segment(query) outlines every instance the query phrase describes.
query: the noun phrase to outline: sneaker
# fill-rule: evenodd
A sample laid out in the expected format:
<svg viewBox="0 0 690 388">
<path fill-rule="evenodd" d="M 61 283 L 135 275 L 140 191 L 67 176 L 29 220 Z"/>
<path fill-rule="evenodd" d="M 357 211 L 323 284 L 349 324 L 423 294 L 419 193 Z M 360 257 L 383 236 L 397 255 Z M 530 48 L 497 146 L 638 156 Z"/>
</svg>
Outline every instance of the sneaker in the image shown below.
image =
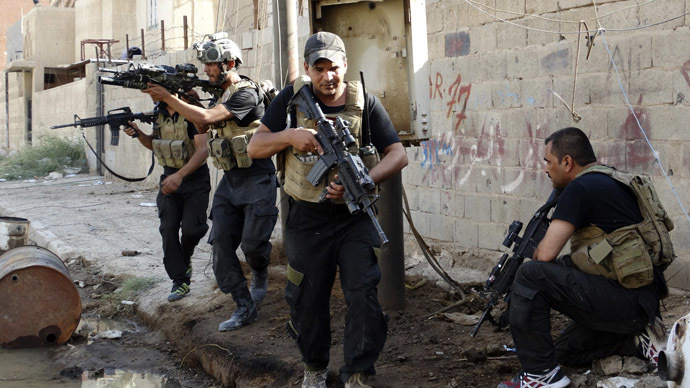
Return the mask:
<svg viewBox="0 0 690 388">
<path fill-rule="evenodd" d="M 558 366 L 544 374 L 534 374 L 523 372 L 512 378 L 511 380 L 505 381 L 498 385 L 498 388 L 560 388 L 567 387 L 571 382 L 570 380 Z"/>
<path fill-rule="evenodd" d="M 657 316 L 653 324 L 647 324 L 640 334 L 635 337 L 635 344 L 641 357 L 654 366 L 658 366 L 658 358 L 661 351 L 665 350 L 666 342 L 666 330 L 661 320 Z"/>
<path fill-rule="evenodd" d="M 192 270 L 192 264 L 190 260 L 190 263 L 189 263 L 185 273 L 185 277 L 191 279 L 193 271 Z"/>
<path fill-rule="evenodd" d="M 345 384 L 345 388 L 372 388 L 371 386 L 366 384 L 366 376 L 360 373 L 354 373 L 354 374 L 350 376 Z"/>
<path fill-rule="evenodd" d="M 244 326 L 254 322 L 258 319 L 258 312 L 254 303 L 251 298 L 248 298 L 237 301 L 237 309 L 233 314 L 229 320 L 222 322 L 219 326 L 219 331 L 223 332 L 236 330 Z"/>
<path fill-rule="evenodd" d="M 181 282 L 180 283 L 174 282 L 171 291 L 167 298 L 169 302 L 176 301 L 181 299 L 190 293 L 190 287 L 187 283 Z"/>
<path fill-rule="evenodd" d="M 304 374 L 304 379 L 302 384 L 302 388 L 327 388 L 326 382 L 327 378 L 327 374 L 328 370 L 324 369 L 320 371 L 309 371 L 305 369 Z"/>
<path fill-rule="evenodd" d="M 267 292 L 268 282 L 268 270 L 269 269 L 265 268 L 261 270 L 256 270 L 252 271 L 252 277 L 250 287 L 250 293 L 252 298 L 255 303 L 260 303 L 265 297 Z"/>
</svg>

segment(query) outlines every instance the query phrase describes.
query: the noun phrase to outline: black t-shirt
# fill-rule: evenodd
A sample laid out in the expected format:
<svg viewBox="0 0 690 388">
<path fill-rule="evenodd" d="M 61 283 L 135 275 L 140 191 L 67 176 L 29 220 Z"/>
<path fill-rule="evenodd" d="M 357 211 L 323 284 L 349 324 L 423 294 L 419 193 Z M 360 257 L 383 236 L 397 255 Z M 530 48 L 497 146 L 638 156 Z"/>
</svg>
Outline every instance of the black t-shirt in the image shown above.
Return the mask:
<svg viewBox="0 0 690 388">
<path fill-rule="evenodd" d="M 171 116 L 167 109 L 167 104 L 161 102 L 157 104 L 155 109 L 158 114 L 162 115 L 164 119 L 171 118 L 175 122 L 179 117 L 179 113 L 174 111 Z M 188 137 L 193 141 L 195 136 L 199 134 L 196 128 L 192 122 L 186 121 Z M 189 177 L 195 177 L 204 174 L 208 175 L 208 167 L 206 163 L 205 163 L 196 170 L 189 175 Z M 171 175 L 177 172 L 180 169 L 165 166 L 164 169 L 164 175 Z"/>
<path fill-rule="evenodd" d="M 234 93 L 228 100 L 221 104 L 234 116 L 231 120 L 235 120 L 240 127 L 248 127 L 253 121 L 261 119 L 264 115 L 264 105 L 258 93 L 257 89 L 251 88 L 241 88 Z M 248 168 L 234 168 L 224 172 L 233 176 L 252 176 L 266 174 L 275 174 L 275 166 L 270 158 L 263 159 L 252 159 L 252 165 Z"/>
<path fill-rule="evenodd" d="M 631 189 L 603 173 L 587 173 L 577 178 L 568 184 L 560 195 L 558 201 L 558 205 L 554 211 L 553 218 L 569 222 L 574 225 L 576 229 L 592 225 L 596 226 L 608 233 L 625 226 L 639 223 L 643 219 L 635 196 Z"/>
<path fill-rule="evenodd" d="M 380 153 L 387 147 L 392 144 L 400 141 L 396 131 L 385 109 L 380 102 L 375 96 L 368 94 L 368 98 L 366 106 L 369 116 L 369 120 L 371 131 L 371 142 Z M 287 117 L 287 106 L 294 93 L 292 84 L 282 90 L 272 101 L 262 119 L 262 123 L 268 127 L 273 132 L 278 132 L 286 129 Z M 325 116 L 341 112 L 345 107 L 344 105 L 333 107 L 324 105 L 319 100 L 319 104 Z M 295 126 L 297 121 L 295 113 L 291 112 L 290 117 L 291 127 Z"/>
</svg>

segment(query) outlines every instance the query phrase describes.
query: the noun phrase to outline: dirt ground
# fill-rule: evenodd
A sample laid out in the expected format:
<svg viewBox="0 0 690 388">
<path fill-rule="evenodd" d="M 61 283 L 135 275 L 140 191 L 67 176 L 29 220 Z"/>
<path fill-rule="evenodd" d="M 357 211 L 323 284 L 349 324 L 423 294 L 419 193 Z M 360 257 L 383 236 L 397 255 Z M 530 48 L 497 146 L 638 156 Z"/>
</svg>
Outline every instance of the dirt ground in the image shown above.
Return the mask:
<svg viewBox="0 0 690 388">
<path fill-rule="evenodd" d="M 229 318 L 235 307 L 230 296 L 221 294 L 215 285 L 210 265 L 210 247 L 202 241 L 192 258 L 194 270 L 190 296 L 172 304 L 165 300 L 171 284 L 163 269 L 155 201 L 156 191 L 92 176 L 80 175 L 50 181 L 22 182 L 0 182 L 0 216 L 22 217 L 31 220 L 33 241 L 51 250 L 68 263 L 73 278 L 80 287 L 85 317 L 113 317 L 136 327 L 140 321 L 146 326 L 123 335 L 115 352 L 112 346 L 99 351 L 97 340 L 85 347 L 60 346 L 57 351 L 65 367 L 94 371 L 106 367 L 137 370 L 152 365 L 171 364 L 179 368 L 163 368 L 159 373 L 173 377 L 186 387 L 297 387 L 301 385 L 302 368 L 297 348 L 287 334 L 288 309 L 283 293 L 285 282 L 285 259 L 277 242 L 270 270 L 269 295 L 259 307 L 259 321 L 236 332 L 219 333 L 217 324 Z M 455 302 L 458 297 L 419 274 L 429 272 L 419 260 L 407 257 L 406 262 L 418 262 L 408 266 L 405 310 L 386 311 L 390 318 L 388 339 L 377 365 L 377 376 L 371 382 L 374 387 L 492 388 L 518 371 L 519 365 L 513 353 L 505 349 L 513 346 L 509 332 L 495 332 L 487 321 L 475 338 L 469 336 L 472 326 L 463 325 L 435 312 Z M 329 387 L 343 387 L 337 379 L 337 370 L 342 363 L 342 330 L 346 308 L 337 282 L 331 299 L 332 325 L 331 369 L 328 381 Z M 108 297 L 127 277 L 154 278 L 154 286 L 134 299 L 134 305 L 124 305 Z M 688 313 L 688 294 L 675 291 L 666 301 L 662 315 L 669 328 L 674 321 Z M 463 284 L 468 301 L 446 313 L 477 314 L 485 305 L 472 291 L 480 289 L 481 276 Z M 595 387 L 605 376 L 595 369 L 565 369 L 579 387 Z M 645 381 L 645 387 L 666 387 L 652 371 L 632 376 Z M 554 333 L 568 323 L 563 317 L 555 316 Z M 211 381 L 200 373 L 201 368 L 217 380 Z M 137 256 L 122 256 L 125 250 L 137 251 Z M 280 235 L 279 225 L 273 233 L 276 243 Z M 71 341 L 75 344 L 86 340 L 78 336 Z"/>
</svg>

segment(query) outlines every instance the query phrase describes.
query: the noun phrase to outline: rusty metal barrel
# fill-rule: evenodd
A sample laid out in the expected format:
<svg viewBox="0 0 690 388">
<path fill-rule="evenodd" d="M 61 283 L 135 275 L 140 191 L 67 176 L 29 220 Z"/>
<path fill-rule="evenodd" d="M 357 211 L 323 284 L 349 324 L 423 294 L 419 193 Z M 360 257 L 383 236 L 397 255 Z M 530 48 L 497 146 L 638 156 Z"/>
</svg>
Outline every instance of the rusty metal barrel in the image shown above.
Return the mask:
<svg viewBox="0 0 690 388">
<path fill-rule="evenodd" d="M 27 245 L 28 241 L 29 227 L 29 220 L 24 218 L 12 217 L 0 217 L 0 254 L 17 247 Z"/>
<path fill-rule="evenodd" d="M 47 249 L 36 246 L 22 246 L 8 251 L 0 255 L 0 345 L 8 348 L 33 347 L 61 344 L 67 341 L 77 327 L 81 316 L 81 302 L 77 289 L 70 276 L 67 268 L 58 256 Z"/>
</svg>

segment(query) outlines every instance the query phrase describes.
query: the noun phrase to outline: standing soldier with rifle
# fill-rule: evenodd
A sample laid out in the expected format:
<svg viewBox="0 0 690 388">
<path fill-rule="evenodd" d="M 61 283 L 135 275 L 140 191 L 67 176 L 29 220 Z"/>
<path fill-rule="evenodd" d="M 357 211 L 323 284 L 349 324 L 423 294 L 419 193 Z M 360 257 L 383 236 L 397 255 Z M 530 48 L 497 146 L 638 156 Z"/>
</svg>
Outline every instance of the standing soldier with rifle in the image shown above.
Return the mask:
<svg viewBox="0 0 690 388">
<path fill-rule="evenodd" d="M 648 177 L 621 172 L 598 163 L 588 138 L 580 129 L 571 127 L 554 132 L 545 141 L 545 170 L 555 189 L 562 189 L 549 227 L 530 260 L 523 263 L 517 271 L 511 290 L 509 320 L 511 332 L 522 371 L 513 379 L 499 384 L 498 388 L 563 388 L 571 383 L 559 365 L 586 366 L 594 360 L 616 355 L 641 357 L 656 366 L 659 353 L 665 344 L 665 332 L 660 320 L 659 301 L 668 291 L 662 272 L 675 257 L 668 233 L 673 227 Z M 558 310 L 573 320 L 554 343 L 551 336 L 550 309 Z M 569 239 L 571 251 L 569 255 L 557 257 Z"/>
<path fill-rule="evenodd" d="M 127 134 L 138 139 L 143 146 L 153 151 L 164 171 L 160 178 L 160 190 L 156 200 L 160 223 L 159 229 L 162 239 L 165 269 L 173 284 L 168 301 L 178 301 L 190 292 L 190 283 L 192 272 L 191 257 L 195 247 L 208 230 L 206 218 L 210 189 L 209 169 L 206 164 L 207 152 L 207 136 L 197 132 L 193 124 L 164 102 L 157 102 L 153 132 L 150 136 L 142 132 L 134 122 L 129 121 L 129 127 L 124 129 Z M 196 91 L 191 90 L 187 92 L 195 100 Z"/>
<path fill-rule="evenodd" d="M 344 44 L 338 35 L 320 31 L 306 41 L 304 69 L 309 77 L 298 78 L 293 86 L 286 86 L 272 102 L 249 146 L 249 156 L 255 158 L 266 158 L 279 153 L 279 158 L 284 160 L 281 172 L 284 178 L 284 190 L 290 197 L 290 208 L 284 235 L 288 264 L 286 295 L 291 317 L 288 327 L 289 334 L 296 339 L 305 367 L 302 388 L 325 388 L 331 338 L 329 300 L 337 269 L 348 308 L 345 325 L 344 348 L 345 365 L 340 369 L 340 378 L 347 388 L 366 387 L 365 377 L 375 373 L 374 365 L 386 341 L 387 322 L 377 298 L 377 286 L 381 277 L 378 256 L 381 240 L 368 214 L 367 201 L 352 197 L 361 182 L 381 183 L 407 165 L 407 156 L 387 113 L 376 97 L 370 96 L 365 100 L 361 83 L 344 81 L 347 65 Z M 338 156 L 338 169 L 331 169 L 324 180 L 307 178 L 314 165 L 332 166 L 334 162 L 320 163 L 321 158 L 331 157 L 329 147 L 319 141 L 331 137 L 330 133 L 323 133 L 317 138 L 319 132 L 332 130 L 332 125 L 322 117 L 312 117 L 302 106 L 291 99 L 311 100 L 311 93 L 299 93 L 301 88 L 308 88 L 325 115 L 339 126 L 347 124 L 356 143 Z M 384 157 L 366 175 L 366 169 L 357 168 L 359 157 L 375 156 L 369 141 Z M 344 156 L 355 162 L 347 175 L 341 169 L 349 164 L 340 164 Z M 350 179 L 359 174 L 349 174 L 357 170 L 362 173 L 358 179 Z M 297 106 L 288 114 L 286 109 Z"/>
<path fill-rule="evenodd" d="M 275 167 L 268 157 L 251 159 L 247 155 L 246 146 L 264 113 L 263 94 L 259 86 L 248 78 L 238 75 L 237 70 L 242 61 L 240 48 L 224 32 L 211 35 L 209 41 L 194 44 L 198 59 L 202 62 L 210 84 L 222 88 L 223 92 L 216 105 L 206 109 L 182 101 L 160 85 L 149 84 L 149 88 L 142 91 L 166 103 L 195 124 L 201 133 L 206 133 L 211 126 L 216 135 L 209 141 L 209 151 L 215 166 L 226 171 L 215 192 L 211 212 L 212 226 L 209 241 L 213 248 L 213 269 L 220 291 L 231 294 L 237 306 L 230 319 L 219 324 L 219 331 L 235 330 L 256 321 L 258 317 L 256 305 L 264 299 L 268 285 L 268 266 L 272 247 L 269 240 L 277 220 Z M 252 269 L 252 278 L 249 290 L 236 250 L 240 244 L 247 262 Z"/>
</svg>

